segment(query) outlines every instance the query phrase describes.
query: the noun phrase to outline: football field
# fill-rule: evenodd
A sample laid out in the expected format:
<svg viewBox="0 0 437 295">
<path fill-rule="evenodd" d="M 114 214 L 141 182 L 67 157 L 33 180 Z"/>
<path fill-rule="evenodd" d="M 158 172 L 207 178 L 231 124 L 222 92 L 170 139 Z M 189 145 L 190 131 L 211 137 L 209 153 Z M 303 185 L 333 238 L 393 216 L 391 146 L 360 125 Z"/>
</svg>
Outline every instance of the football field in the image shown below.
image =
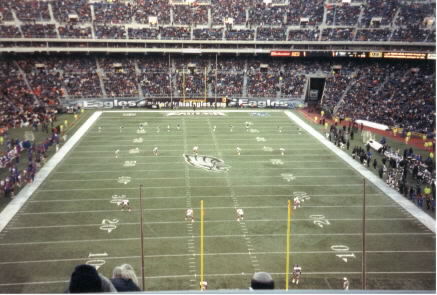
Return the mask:
<svg viewBox="0 0 437 295">
<path fill-rule="evenodd" d="M 142 184 L 145 291 L 198 290 L 200 278 L 200 202 L 204 202 L 204 274 L 210 290 L 225 289 L 247 289 L 254 271 L 267 271 L 274 277 L 277 289 L 285 289 L 285 272 L 287 220 L 287 202 L 297 197 L 302 203 L 291 212 L 290 263 L 302 266 L 302 278 L 298 286 L 290 283 L 290 289 L 342 289 L 342 277 L 348 277 L 351 289 L 361 289 L 362 259 L 363 177 L 318 140 L 299 128 L 283 111 L 206 112 L 195 115 L 188 111 L 160 112 L 127 112 L 104 112 L 51 173 L 0 235 L 0 293 L 47 293 L 64 291 L 75 265 L 83 263 L 94 264 L 104 276 L 110 277 L 115 266 L 129 262 L 141 277 L 140 189 Z M 435 234 L 409 213 L 373 185 L 366 183 L 366 271 L 368 289 L 412 290 L 435 290 Z M 186 208 L 193 208 L 195 222 L 185 221 Z M 122 210 L 118 202 L 128 199 L 132 210 Z M 244 209 L 244 220 L 237 221 L 236 208 Z M 198 146 L 198 156 L 193 151 L 193 146 Z M 152 153 L 157 146 L 159 155 Z"/>
</svg>

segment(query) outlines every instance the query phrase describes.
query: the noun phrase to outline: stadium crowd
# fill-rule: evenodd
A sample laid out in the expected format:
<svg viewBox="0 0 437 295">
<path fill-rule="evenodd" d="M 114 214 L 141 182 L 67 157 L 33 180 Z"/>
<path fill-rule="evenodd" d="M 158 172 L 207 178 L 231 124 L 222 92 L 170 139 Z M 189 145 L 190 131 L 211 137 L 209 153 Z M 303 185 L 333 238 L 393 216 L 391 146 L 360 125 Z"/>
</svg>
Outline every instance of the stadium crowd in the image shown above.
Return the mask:
<svg viewBox="0 0 437 295">
<path fill-rule="evenodd" d="M 103 1 L 77 0 L 7 0 L 0 2 L 0 38 L 53 38 L 142 39 L 221 40 L 223 35 L 226 40 L 254 40 L 256 31 L 256 41 L 313 41 L 320 40 L 395 41 L 418 42 L 435 42 L 435 10 L 430 0 L 409 2 L 397 0 L 384 1 L 372 0 L 348 3 L 332 3 L 321 0 L 302 1 L 298 0 L 266 2 L 261 0 L 252 1 L 220 0 L 186 2 L 182 1 L 170 2 L 166 0 Z"/>
<path fill-rule="evenodd" d="M 434 156 L 432 152 L 424 159 L 420 153 L 414 153 L 413 148 L 406 148 L 403 152 L 396 150 L 389 145 L 385 137 L 381 138 L 377 149 L 368 142 L 363 133 L 363 129 L 361 128 L 364 144 L 351 148 L 350 143 L 358 133 L 359 129 L 358 125 L 352 121 L 345 125 L 339 125 L 336 123 L 327 128 L 328 124 L 321 119 L 320 124 L 325 125 L 326 137 L 337 146 L 342 149 L 351 150 L 351 157 L 370 169 L 373 169 L 389 186 L 405 196 L 421 208 L 430 211 L 435 212 L 436 191 L 435 180 L 436 174 Z"/>
<path fill-rule="evenodd" d="M 67 58 L 45 57 L 19 58 L 12 62 L 6 63 L 6 67 L 14 70 L 3 77 L 5 88 L 19 92 L 18 96 L 24 97 L 23 91 L 28 91 L 45 104 L 56 104 L 58 98 L 102 97 L 105 93 L 107 97 L 137 97 L 170 96 L 170 83 L 175 91 L 174 96 L 201 97 L 215 94 L 234 98 L 249 97 L 289 98 L 303 100 L 309 78 L 314 72 L 326 78 L 322 101 L 322 106 L 326 113 L 356 119 L 362 119 L 427 134 L 433 132 L 435 121 L 433 109 L 435 102 L 435 83 L 428 83 L 435 80 L 435 72 L 432 64 L 426 63 L 365 62 L 361 60 L 288 60 L 280 61 L 270 58 L 219 58 L 216 72 L 215 57 L 189 58 L 171 58 L 170 65 L 167 58 L 142 57 L 138 58 L 113 56 L 102 58 L 80 56 Z"/>
<path fill-rule="evenodd" d="M 7 169 L 8 175 L 0 180 L 0 188 L 5 197 L 13 197 L 15 191 L 19 189 L 24 183 L 33 181 L 36 169 L 40 168 L 44 160 L 47 156 L 46 152 L 49 146 L 53 145 L 59 138 L 54 131 L 44 142 L 35 146 L 28 140 L 18 140 L 9 137 L 8 130 L 11 128 L 30 127 L 34 130 L 40 129 L 48 133 L 56 120 L 56 110 L 48 107 L 44 100 L 35 95 L 27 86 L 22 76 L 13 64 L 6 62 L 1 64 L 0 69 L 0 82 L 1 87 L 0 92 L 0 124 L 1 128 L 0 133 L 0 139 L 2 146 L 4 143 L 0 157 L 0 168 Z M 19 169 L 18 164 L 26 159 L 25 153 L 27 153 L 27 166 L 23 169 Z"/>
</svg>

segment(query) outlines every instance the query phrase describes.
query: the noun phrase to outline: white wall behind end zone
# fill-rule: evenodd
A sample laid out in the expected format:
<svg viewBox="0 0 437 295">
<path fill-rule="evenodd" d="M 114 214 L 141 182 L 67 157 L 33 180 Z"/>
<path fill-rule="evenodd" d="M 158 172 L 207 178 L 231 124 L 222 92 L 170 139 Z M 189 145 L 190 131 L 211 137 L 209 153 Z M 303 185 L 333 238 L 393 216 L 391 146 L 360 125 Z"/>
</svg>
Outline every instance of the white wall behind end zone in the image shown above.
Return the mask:
<svg viewBox="0 0 437 295">
<path fill-rule="evenodd" d="M 36 174 L 34 182 L 25 186 L 20 192 L 4 209 L 0 214 L 0 233 L 20 209 L 43 182 L 51 172 L 61 161 L 64 157 L 74 146 L 94 123 L 101 115 L 103 113 L 99 111 L 94 113 L 62 147 L 58 152 L 54 154 L 50 160 Z"/>
<path fill-rule="evenodd" d="M 410 201 L 404 197 L 398 192 L 390 187 L 382 180 L 358 162 L 352 159 L 349 155 L 338 148 L 331 142 L 297 116 L 289 111 L 285 111 L 285 113 L 288 117 L 327 147 L 348 164 L 351 166 L 367 179 L 379 189 L 406 210 L 434 233 L 436 232 L 436 224 L 434 219 L 416 206 Z"/>
</svg>

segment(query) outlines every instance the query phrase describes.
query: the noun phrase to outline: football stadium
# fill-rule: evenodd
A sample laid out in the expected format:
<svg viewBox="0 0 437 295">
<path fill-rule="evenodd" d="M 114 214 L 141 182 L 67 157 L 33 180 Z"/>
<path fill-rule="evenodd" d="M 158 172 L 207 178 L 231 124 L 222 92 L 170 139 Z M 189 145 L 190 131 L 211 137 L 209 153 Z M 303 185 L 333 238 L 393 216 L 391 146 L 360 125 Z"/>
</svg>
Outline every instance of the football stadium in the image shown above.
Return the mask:
<svg viewBox="0 0 437 295">
<path fill-rule="evenodd" d="M 181 293 L 262 293 L 436 293 L 435 157 L 436 79 L 436 0 L 2 0 L 0 8 L 0 293 L 96 293 L 100 292 Z"/>
</svg>

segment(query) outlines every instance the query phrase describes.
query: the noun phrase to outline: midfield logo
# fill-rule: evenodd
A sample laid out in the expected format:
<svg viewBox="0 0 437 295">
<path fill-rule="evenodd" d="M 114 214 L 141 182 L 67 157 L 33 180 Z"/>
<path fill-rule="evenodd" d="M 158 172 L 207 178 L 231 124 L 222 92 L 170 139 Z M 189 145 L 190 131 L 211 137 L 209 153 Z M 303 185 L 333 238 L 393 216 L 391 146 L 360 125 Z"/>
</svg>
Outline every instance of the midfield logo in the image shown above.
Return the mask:
<svg viewBox="0 0 437 295">
<path fill-rule="evenodd" d="M 183 154 L 183 156 L 186 162 L 190 165 L 194 167 L 209 171 L 216 172 L 227 172 L 232 167 L 224 165 L 224 161 L 220 159 L 213 157 L 201 155 L 198 156 Z"/>
</svg>

